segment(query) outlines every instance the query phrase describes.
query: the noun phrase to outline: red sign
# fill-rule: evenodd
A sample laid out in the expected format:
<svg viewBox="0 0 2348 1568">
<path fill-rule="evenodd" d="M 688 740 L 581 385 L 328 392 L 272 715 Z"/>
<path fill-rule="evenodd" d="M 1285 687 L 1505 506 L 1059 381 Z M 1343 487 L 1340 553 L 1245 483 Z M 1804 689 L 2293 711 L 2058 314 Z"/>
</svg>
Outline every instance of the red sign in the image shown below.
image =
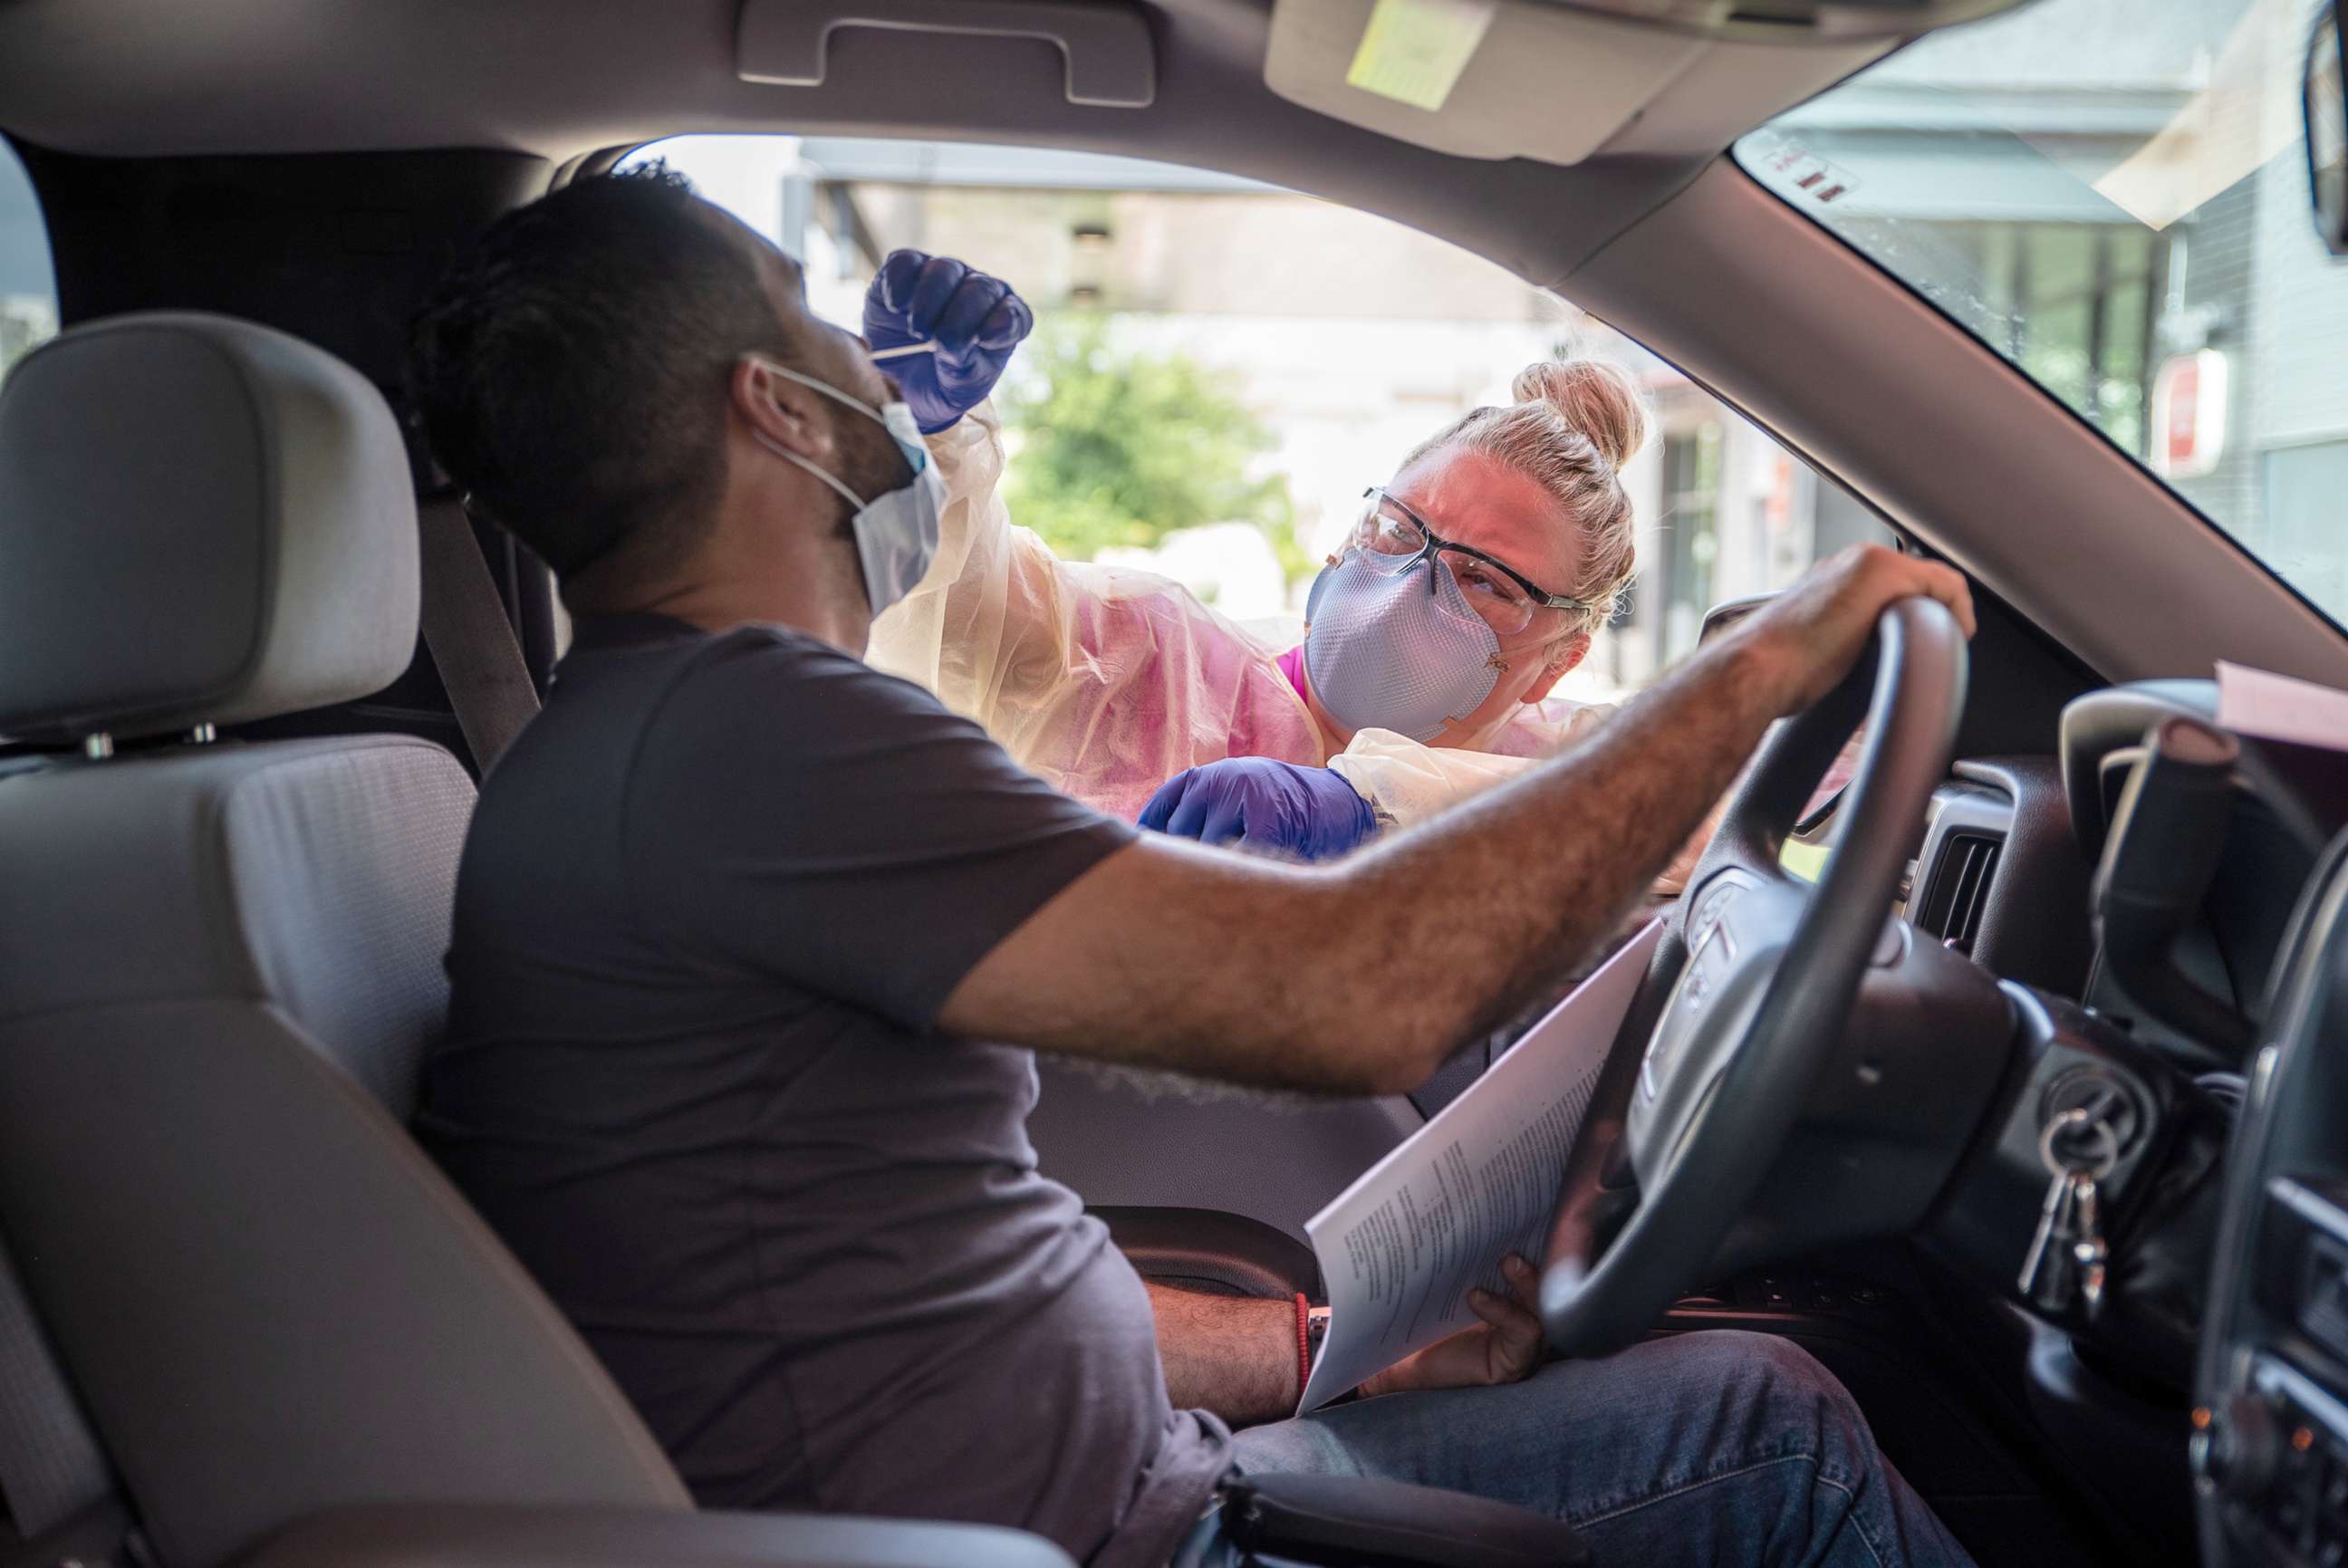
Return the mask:
<svg viewBox="0 0 2348 1568">
<path fill-rule="evenodd" d="M 2225 450 L 2228 407 L 2228 362 L 2223 353 L 2208 349 L 2170 357 L 2160 366 L 2154 384 L 2149 460 L 2154 471 L 2168 479 L 2188 479 L 2205 476 L 2216 469 Z"/>
</svg>

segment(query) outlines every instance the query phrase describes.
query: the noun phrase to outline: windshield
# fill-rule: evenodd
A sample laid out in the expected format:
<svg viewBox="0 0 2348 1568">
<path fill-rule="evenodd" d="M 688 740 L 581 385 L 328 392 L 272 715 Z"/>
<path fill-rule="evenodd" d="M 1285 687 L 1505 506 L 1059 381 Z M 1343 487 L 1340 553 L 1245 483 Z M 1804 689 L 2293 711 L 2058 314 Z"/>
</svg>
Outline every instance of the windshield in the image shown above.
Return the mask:
<svg viewBox="0 0 2348 1568">
<path fill-rule="evenodd" d="M 1931 36 L 1741 140 L 1735 153 L 1746 170 L 1953 316 L 2139 460 L 2336 621 L 2348 611 L 2348 265 L 2329 257 L 2312 222 L 2299 90 L 2314 0 L 2046 0 L 2007 15 Z"/>
</svg>

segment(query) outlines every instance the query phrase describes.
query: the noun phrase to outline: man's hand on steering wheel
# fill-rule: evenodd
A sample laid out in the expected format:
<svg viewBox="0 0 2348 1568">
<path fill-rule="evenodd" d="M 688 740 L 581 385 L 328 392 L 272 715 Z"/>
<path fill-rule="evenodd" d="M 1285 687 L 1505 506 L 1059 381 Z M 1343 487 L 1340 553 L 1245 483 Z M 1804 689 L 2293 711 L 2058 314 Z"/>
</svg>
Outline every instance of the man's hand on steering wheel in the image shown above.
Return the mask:
<svg viewBox="0 0 2348 1568">
<path fill-rule="evenodd" d="M 1921 595 L 1947 606 L 1969 639 L 1977 628 L 1970 592 L 1962 574 L 1949 567 L 1873 544 L 1851 545 L 1818 564 L 1729 634 L 1747 641 L 1761 654 L 1760 675 L 1776 689 L 1776 709 L 1783 716 L 1800 712 L 1820 700 L 1842 680 L 1872 634 L 1883 610 L 1900 599 Z"/>
</svg>

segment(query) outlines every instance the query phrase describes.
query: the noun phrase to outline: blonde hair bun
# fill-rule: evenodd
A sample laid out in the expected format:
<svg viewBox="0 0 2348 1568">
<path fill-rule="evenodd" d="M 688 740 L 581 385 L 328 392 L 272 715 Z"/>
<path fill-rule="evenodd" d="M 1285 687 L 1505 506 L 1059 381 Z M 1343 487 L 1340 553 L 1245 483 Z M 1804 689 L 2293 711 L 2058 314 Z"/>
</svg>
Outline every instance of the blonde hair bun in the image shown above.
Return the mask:
<svg viewBox="0 0 2348 1568">
<path fill-rule="evenodd" d="M 1618 469 L 1638 453 L 1648 438 L 1650 420 L 1643 394 L 1629 371 L 1613 361 L 1587 357 L 1542 361 L 1527 366 L 1515 377 L 1510 392 L 1519 404 L 1543 402 L 1556 408 L 1569 424 L 1587 435 L 1601 455 Z"/>
<path fill-rule="evenodd" d="M 1568 593 L 1585 605 L 1573 627 L 1579 633 L 1593 632 L 1605 623 L 1636 568 L 1633 510 L 1619 470 L 1649 438 L 1650 419 L 1642 390 L 1628 370 L 1608 360 L 1577 357 L 1547 361 L 1525 367 L 1513 380 L 1514 405 L 1474 408 L 1412 450 L 1397 472 L 1456 450 L 1478 455 L 1519 471 L 1546 491 L 1575 533 L 1582 565 Z"/>
</svg>

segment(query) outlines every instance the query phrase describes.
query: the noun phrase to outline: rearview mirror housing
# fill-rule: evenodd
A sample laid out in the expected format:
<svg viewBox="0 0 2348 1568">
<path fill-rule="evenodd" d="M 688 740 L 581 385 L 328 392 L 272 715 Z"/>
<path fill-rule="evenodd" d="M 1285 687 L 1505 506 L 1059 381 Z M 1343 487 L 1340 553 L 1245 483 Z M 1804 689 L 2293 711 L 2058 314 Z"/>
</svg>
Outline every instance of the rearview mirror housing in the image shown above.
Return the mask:
<svg viewBox="0 0 2348 1568">
<path fill-rule="evenodd" d="M 2302 100 L 2312 199 L 2317 226 L 2328 249 L 2334 256 L 2348 256 L 2348 97 L 2343 97 L 2343 40 L 2348 35 L 2348 0 L 2334 0 L 2320 15 L 2311 36 L 2302 87 Z"/>
</svg>

